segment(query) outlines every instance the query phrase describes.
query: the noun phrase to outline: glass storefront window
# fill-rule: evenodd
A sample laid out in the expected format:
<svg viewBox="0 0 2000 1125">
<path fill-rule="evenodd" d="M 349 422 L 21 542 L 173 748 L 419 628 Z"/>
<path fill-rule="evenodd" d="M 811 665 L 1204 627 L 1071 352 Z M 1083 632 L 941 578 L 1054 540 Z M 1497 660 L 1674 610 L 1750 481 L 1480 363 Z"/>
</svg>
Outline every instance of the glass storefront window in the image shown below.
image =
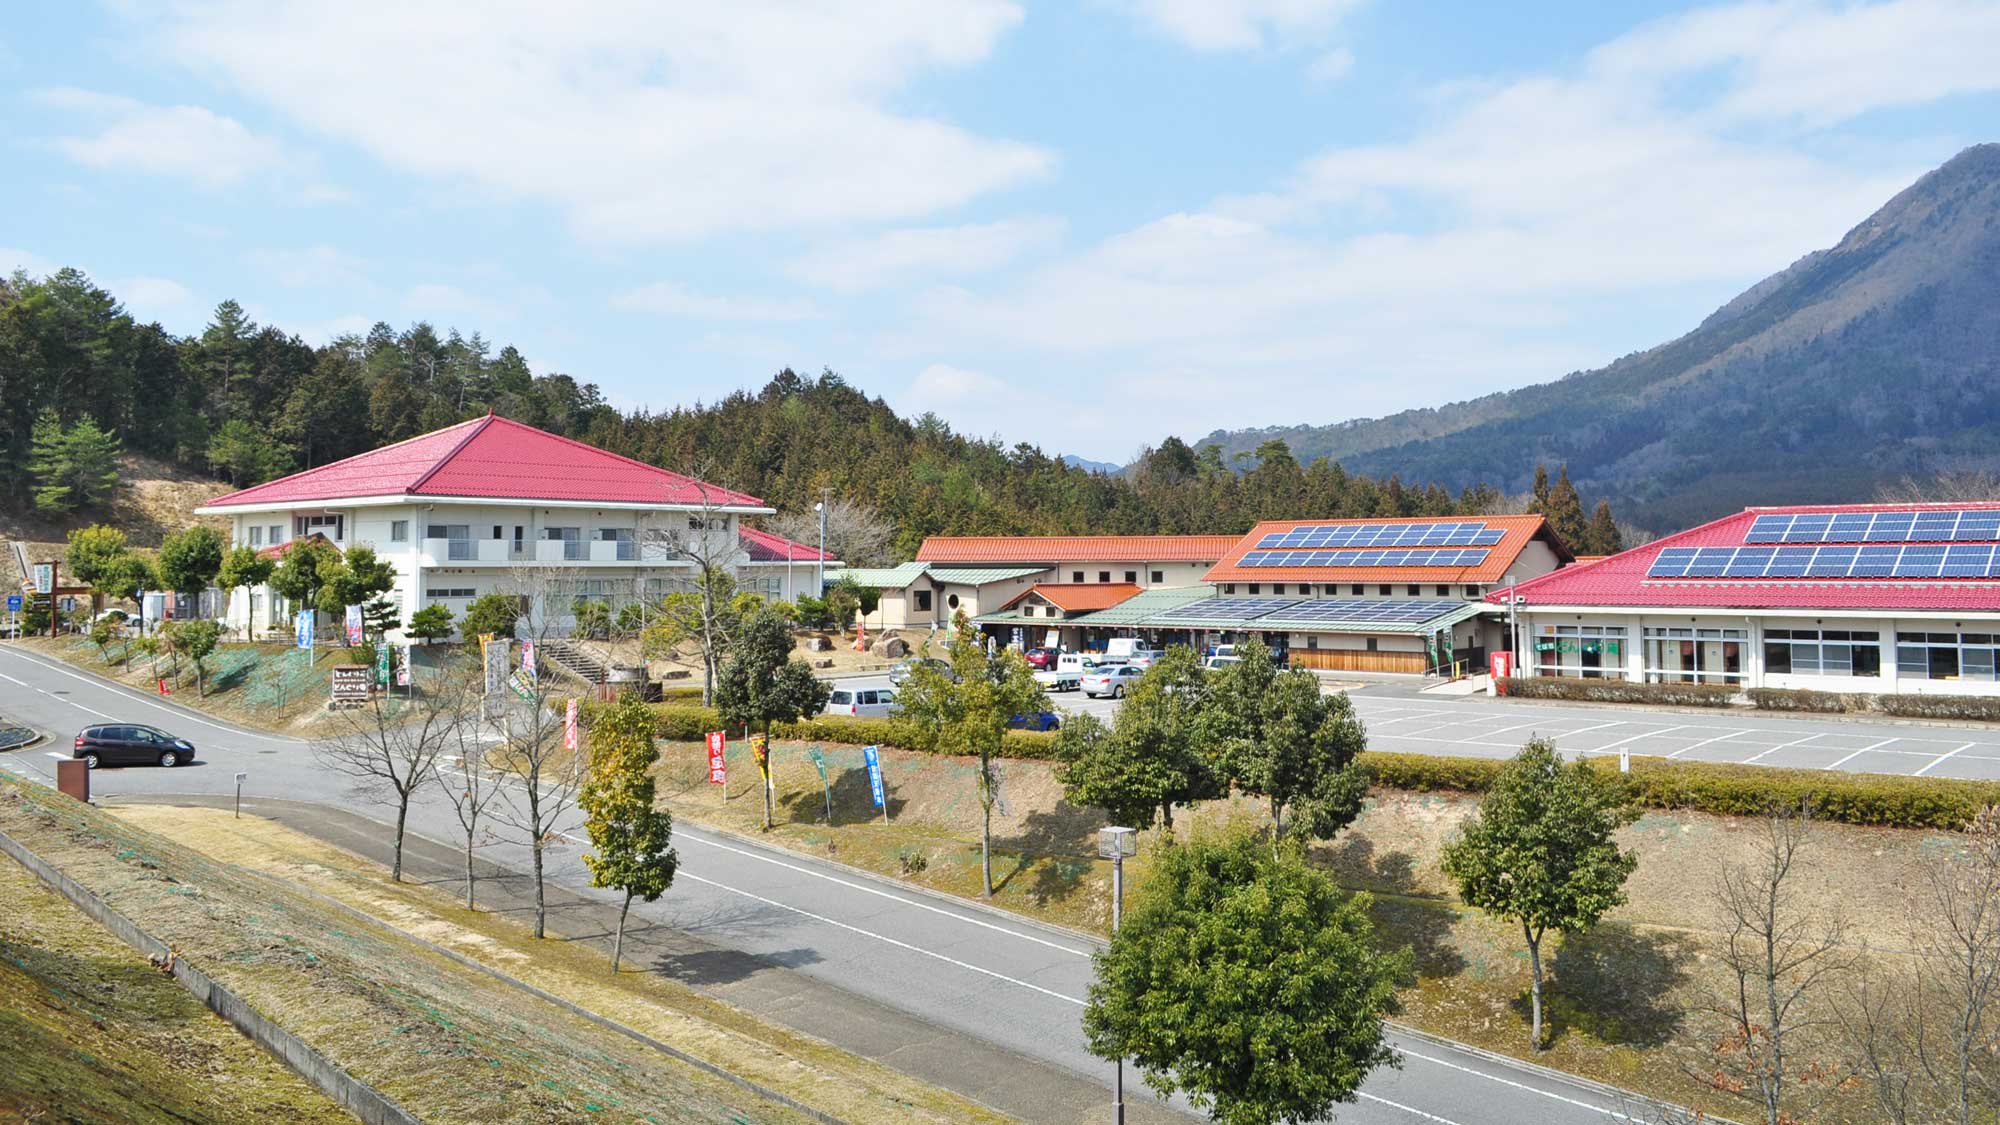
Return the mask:
<svg viewBox="0 0 2000 1125">
<path fill-rule="evenodd" d="M 1577 678 L 1624 678 L 1626 629 L 1615 626 L 1542 625 L 1533 636 L 1535 675 Z"/>
<path fill-rule="evenodd" d="M 1646 628 L 1643 654 L 1645 681 L 1651 683 L 1739 683 L 1743 680 L 1745 648 L 1748 642 L 1747 630 L 1681 627 Z"/>
<path fill-rule="evenodd" d="M 1765 671 L 1769 674 L 1792 675 L 1879 676 L 1881 671 L 1881 651 L 1880 634 L 1870 631 L 1766 628 L 1764 632 Z"/>
<path fill-rule="evenodd" d="M 1991 682 L 1996 680 L 1996 665 L 2000 665 L 2000 636 L 1986 633 L 1897 633 L 1897 661 L 1899 675 L 1908 678 L 1942 680 L 1965 680 Z"/>
</svg>

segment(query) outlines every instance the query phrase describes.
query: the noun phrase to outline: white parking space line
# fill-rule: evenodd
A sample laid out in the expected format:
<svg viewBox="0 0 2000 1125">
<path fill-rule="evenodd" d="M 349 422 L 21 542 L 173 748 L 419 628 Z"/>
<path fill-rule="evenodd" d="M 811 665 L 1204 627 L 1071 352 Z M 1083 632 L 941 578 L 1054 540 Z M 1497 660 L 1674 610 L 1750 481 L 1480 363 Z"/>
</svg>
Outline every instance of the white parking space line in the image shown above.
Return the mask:
<svg viewBox="0 0 2000 1125">
<path fill-rule="evenodd" d="M 1645 738 L 1658 737 L 1667 735 L 1674 731 L 1685 729 L 1686 724 L 1666 727 L 1660 730 L 1644 732 L 1604 745 L 1588 752 L 1593 753 L 1603 753 Z"/>
<path fill-rule="evenodd" d="M 1821 768 L 1829 771 L 1839 769 L 1847 763 L 1860 755 L 1897 741 L 1896 737 L 1891 737 L 1863 747 L 1852 752 L 1832 763 Z"/>
<path fill-rule="evenodd" d="M 1737 730 L 1723 733 L 1691 744 L 1667 755 L 1668 759 L 1678 758 L 1682 755 L 1701 747 L 1742 735 L 1753 733 L 1749 730 Z"/>
<path fill-rule="evenodd" d="M 1972 748 L 1977 743 L 1966 743 L 1939 756 L 1915 772 L 1912 776 L 1923 776 L 1938 765 L 1968 749 Z"/>
<path fill-rule="evenodd" d="M 1744 760 L 1741 764 L 1751 764 L 1778 750 L 1798 746 L 1825 736 L 1824 732 L 1818 732 L 1796 739 L 1771 746 Z"/>
</svg>

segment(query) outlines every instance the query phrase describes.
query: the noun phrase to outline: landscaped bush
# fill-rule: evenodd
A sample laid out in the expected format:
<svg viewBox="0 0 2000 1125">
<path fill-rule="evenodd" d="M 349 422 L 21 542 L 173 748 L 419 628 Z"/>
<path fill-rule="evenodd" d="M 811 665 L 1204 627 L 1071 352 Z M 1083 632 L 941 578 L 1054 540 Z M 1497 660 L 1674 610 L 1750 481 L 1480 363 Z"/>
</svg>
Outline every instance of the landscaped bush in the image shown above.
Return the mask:
<svg viewBox="0 0 2000 1125">
<path fill-rule="evenodd" d="M 819 741 L 863 745 L 891 746 L 907 749 L 923 749 L 908 725 L 894 719 L 828 715 L 819 715 L 788 723 L 773 724 L 773 733 L 779 737 L 802 741 Z"/>
<path fill-rule="evenodd" d="M 1423 792 L 1438 790 L 1479 793 L 1488 788 L 1504 763 L 1500 760 L 1465 757 L 1447 757 L 1395 752 L 1366 751 L 1356 759 L 1376 786 L 1397 790 Z"/>
<path fill-rule="evenodd" d="M 1878 696 L 1877 705 L 1884 713 L 1904 717 L 2000 721 L 2000 697 L 1918 694 Z"/>
<path fill-rule="evenodd" d="M 698 686 L 681 685 L 669 687 L 663 686 L 660 690 L 660 702 L 699 705 L 704 690 Z"/>
<path fill-rule="evenodd" d="M 909 725 L 893 719 L 865 718 L 835 715 L 821 715 L 789 723 L 774 723 L 772 730 L 774 737 L 796 741 L 816 741 L 926 751 Z M 724 729 L 715 709 L 674 703 L 653 704 L 658 738 L 674 741 L 699 741 L 709 732 Z M 1054 757 L 1055 733 L 1008 729 L 1003 736 L 1002 757 L 1022 759 L 1048 759 Z M 740 737 L 732 731 L 731 738 Z"/>
<path fill-rule="evenodd" d="M 1760 710 L 1826 713 L 1841 713 L 1871 710 L 1873 699 L 1870 695 L 1817 691 L 1803 689 L 1749 688 L 1747 694 L 1755 706 Z"/>
<path fill-rule="evenodd" d="M 1726 685 L 1670 683 L 1650 684 L 1607 679 L 1575 679 L 1552 677 L 1511 677 L 1503 680 L 1506 695 L 1521 698 L 1597 702 L 1714 707 L 1728 707 L 1739 689 Z"/>
<path fill-rule="evenodd" d="M 653 707 L 656 717 L 656 733 L 659 738 L 674 741 L 700 741 L 707 733 L 722 729 L 718 713 L 712 708 L 675 704 L 660 704 Z"/>
</svg>

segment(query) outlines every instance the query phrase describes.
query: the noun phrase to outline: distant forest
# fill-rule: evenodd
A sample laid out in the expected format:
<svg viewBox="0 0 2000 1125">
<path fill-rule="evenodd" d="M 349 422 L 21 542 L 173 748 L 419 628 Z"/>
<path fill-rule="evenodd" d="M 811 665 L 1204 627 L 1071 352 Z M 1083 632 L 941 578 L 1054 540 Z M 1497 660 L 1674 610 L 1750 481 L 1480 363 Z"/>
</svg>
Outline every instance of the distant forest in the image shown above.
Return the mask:
<svg viewBox="0 0 2000 1125">
<path fill-rule="evenodd" d="M 110 444 L 245 486 L 337 460 L 490 411 L 660 466 L 756 494 L 782 511 L 806 510 L 825 491 L 872 510 L 895 527 L 891 551 L 906 559 L 929 534 L 1240 533 L 1262 518 L 1465 515 L 1506 511 L 1511 502 L 1483 483 L 1452 493 L 1439 485 L 1352 474 L 1325 457 L 1301 465 L 1281 440 L 1264 443 L 1245 472 L 1212 445 L 1197 449 L 1170 437 L 1116 477 L 1072 467 L 1028 442 L 1010 445 L 957 433 L 932 413 L 906 420 L 829 370 L 814 378 L 783 370 L 755 394 L 738 392 L 711 404 L 622 413 L 605 402 L 597 386 L 561 373 L 535 374 L 515 348 L 418 323 L 399 332 L 386 324 L 315 347 L 275 326 L 253 324 L 236 301 L 223 301 L 201 334 L 182 337 L 133 319 L 112 294 L 72 268 L 39 280 L 20 273 L 0 281 L 0 455 L 5 467 L 0 505 L 88 510 L 102 498 L 91 493 L 92 465 Z M 1601 553 L 1618 547 L 1616 524 L 1602 502 L 1590 516 L 1563 471 L 1513 507 L 1542 510 L 1578 553 Z"/>
</svg>

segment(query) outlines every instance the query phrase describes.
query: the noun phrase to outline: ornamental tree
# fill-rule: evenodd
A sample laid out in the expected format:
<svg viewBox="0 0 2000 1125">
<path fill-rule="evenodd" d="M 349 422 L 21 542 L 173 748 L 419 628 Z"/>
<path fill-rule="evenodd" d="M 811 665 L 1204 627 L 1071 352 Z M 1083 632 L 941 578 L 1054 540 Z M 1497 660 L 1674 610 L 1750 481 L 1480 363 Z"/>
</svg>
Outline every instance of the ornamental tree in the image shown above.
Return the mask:
<svg viewBox="0 0 2000 1125">
<path fill-rule="evenodd" d="M 1552 742 L 1536 738 L 1503 767 L 1459 838 L 1444 849 L 1441 867 L 1456 882 L 1462 901 L 1487 913 L 1520 924 L 1531 963 L 1531 1044 L 1543 1050 L 1541 944 L 1549 929 L 1570 935 L 1588 930 L 1609 910 L 1627 901 L 1622 886 L 1638 863 L 1636 853 L 1621 851 L 1613 838 L 1617 830 L 1638 816 L 1626 797 L 1580 761 L 1565 766 Z"/>
<path fill-rule="evenodd" d="M 427 644 L 435 643 L 449 636 L 453 629 L 453 616 L 448 606 L 435 602 L 411 614 L 409 632 Z"/>
<path fill-rule="evenodd" d="M 63 567 L 70 577 L 103 593 L 106 579 L 111 577 L 128 554 L 127 538 L 122 530 L 105 525 L 94 525 L 68 532 Z"/>
<path fill-rule="evenodd" d="M 294 540 L 284 552 L 282 560 L 271 576 L 270 583 L 275 592 L 299 608 L 316 607 L 328 576 L 341 566 L 339 552 L 329 544 L 316 539 Z"/>
<path fill-rule="evenodd" d="M 199 619 L 181 622 L 174 632 L 174 643 L 177 650 L 189 656 L 195 668 L 199 696 L 205 697 L 205 658 L 213 653 L 219 641 L 220 625 L 212 619 Z"/>
<path fill-rule="evenodd" d="M 270 580 L 276 565 L 270 559 L 262 557 L 256 549 L 248 546 L 240 546 L 231 550 L 224 558 L 217 577 L 217 585 L 226 591 L 263 585 Z"/>
<path fill-rule="evenodd" d="M 1267 799 L 1271 811 L 1274 838 L 1329 839 L 1359 816 L 1369 779 L 1355 759 L 1366 746 L 1366 732 L 1345 696 L 1322 693 L 1316 676 L 1302 668 L 1278 672 L 1266 647 L 1254 643 L 1239 648 L 1240 661 L 1213 677 L 1210 706 L 1203 717 L 1207 735 L 1226 759 L 1238 785 L 1247 794 Z"/>
<path fill-rule="evenodd" d="M 199 592 L 217 579 L 222 565 L 225 545 L 219 533 L 208 527 L 197 524 L 165 538 L 159 550 L 157 566 L 158 575 L 164 586 L 178 594 Z"/>
<path fill-rule="evenodd" d="M 679 860 L 671 845 L 672 815 L 655 805 L 655 784 L 650 771 L 658 756 L 654 736 L 654 714 L 635 694 L 628 694 L 597 714 L 589 729 L 589 769 L 578 798 L 593 851 L 582 856 L 595 886 L 621 890 L 623 897 L 614 944 L 612 971 L 616 974 L 622 954 L 622 941 L 630 903 L 635 896 L 652 903 L 671 886 Z"/>
<path fill-rule="evenodd" d="M 1173 806 L 1226 795 L 1227 771 L 1215 754 L 1202 716 L 1209 703 L 1205 676 L 1192 649 L 1178 645 L 1168 650 L 1133 686 L 1109 728 L 1093 716 L 1079 714 L 1066 722 L 1057 735 L 1055 775 L 1071 804 L 1100 808 L 1116 823 L 1146 828 L 1159 816 L 1171 829 Z"/>
<path fill-rule="evenodd" d="M 737 627 L 735 643 L 714 690 L 715 705 L 723 724 L 768 733 L 773 722 L 790 721 L 820 711 L 830 692 L 805 662 L 790 657 L 794 644 L 787 616 L 768 606 L 758 606 L 743 617 Z M 765 787 L 764 828 L 772 827 L 772 797 L 769 785 Z"/>
<path fill-rule="evenodd" d="M 1108 947 L 1098 955 L 1083 1023 L 1092 1053 L 1105 1059 L 1134 1058 L 1147 1084 L 1165 1095 L 1181 1093 L 1214 1120 L 1240 1125 L 1326 1120 L 1337 1103 L 1352 1101 L 1369 1071 L 1398 1061 L 1385 1036 L 1383 1018 L 1393 1010 L 1396 985 L 1412 972 L 1410 951 L 1382 952 L 1375 943 L 1367 894 L 1344 895 L 1327 875 L 1307 864 L 1295 842 L 1272 852 L 1250 835 L 1167 844 Z"/>
</svg>

